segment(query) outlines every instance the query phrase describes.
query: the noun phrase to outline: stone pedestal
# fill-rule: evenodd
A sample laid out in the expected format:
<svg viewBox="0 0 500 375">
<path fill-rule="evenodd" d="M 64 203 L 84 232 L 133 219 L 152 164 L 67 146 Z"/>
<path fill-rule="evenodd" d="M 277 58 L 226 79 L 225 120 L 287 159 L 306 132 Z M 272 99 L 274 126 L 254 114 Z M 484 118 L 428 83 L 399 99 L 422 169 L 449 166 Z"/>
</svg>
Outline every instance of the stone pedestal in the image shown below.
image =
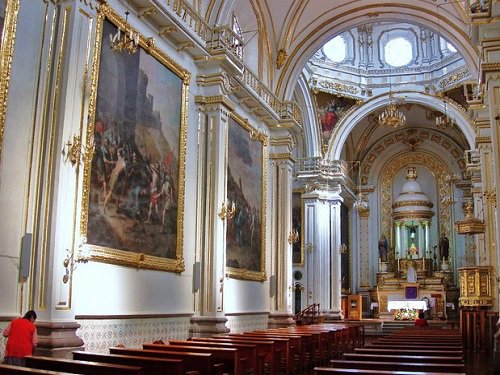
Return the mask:
<svg viewBox="0 0 500 375">
<path fill-rule="evenodd" d="M 441 263 L 441 271 L 449 271 L 450 269 L 450 264 L 448 260 L 442 260 Z"/>
<path fill-rule="evenodd" d="M 227 333 L 231 330 L 226 326 L 227 318 L 225 317 L 208 317 L 202 316 L 200 317 L 192 317 L 190 321 L 191 325 L 189 332 L 190 332 L 190 337 L 209 337 L 218 334 Z"/>
<path fill-rule="evenodd" d="M 76 335 L 76 330 L 81 326 L 76 322 L 49 322 L 37 321 L 36 323 L 39 342 L 35 354 L 38 355 L 59 358 L 65 358 L 72 359 L 72 352 L 76 350 L 84 350 L 84 343 L 82 339 Z"/>
</svg>

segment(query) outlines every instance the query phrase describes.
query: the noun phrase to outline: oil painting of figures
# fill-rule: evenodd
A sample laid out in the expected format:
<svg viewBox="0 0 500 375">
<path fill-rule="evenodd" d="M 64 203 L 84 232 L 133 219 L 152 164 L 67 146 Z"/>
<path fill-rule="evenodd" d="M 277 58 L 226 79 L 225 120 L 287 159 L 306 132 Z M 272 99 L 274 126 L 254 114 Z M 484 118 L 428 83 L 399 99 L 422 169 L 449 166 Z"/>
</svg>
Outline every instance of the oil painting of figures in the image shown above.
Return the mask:
<svg viewBox="0 0 500 375">
<path fill-rule="evenodd" d="M 263 172 L 264 148 L 261 140 L 255 140 L 251 138 L 248 130 L 231 118 L 229 123 L 227 183 L 227 197 L 235 209 L 234 216 L 228 221 L 226 239 L 226 266 L 238 270 L 244 270 L 254 272 L 263 272 L 263 237 L 262 228 L 263 206 Z"/>
<path fill-rule="evenodd" d="M 116 27 L 106 19 L 103 26 L 102 50 L 99 68 L 99 74 L 93 132 L 94 140 L 94 150 L 91 167 L 88 209 L 87 242 L 92 245 L 164 258 L 176 258 L 178 238 L 178 202 L 180 178 L 180 153 L 183 87 L 182 79 L 149 53 L 141 48 L 134 54 L 116 53 L 110 49 L 109 35 L 116 33 Z"/>
</svg>

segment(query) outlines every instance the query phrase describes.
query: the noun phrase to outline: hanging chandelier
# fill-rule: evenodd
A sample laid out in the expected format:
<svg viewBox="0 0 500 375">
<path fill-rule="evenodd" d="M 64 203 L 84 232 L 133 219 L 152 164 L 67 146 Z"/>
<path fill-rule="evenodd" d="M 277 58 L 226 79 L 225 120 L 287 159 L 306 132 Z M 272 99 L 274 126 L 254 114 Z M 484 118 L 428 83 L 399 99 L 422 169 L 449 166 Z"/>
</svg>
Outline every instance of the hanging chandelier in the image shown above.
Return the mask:
<svg viewBox="0 0 500 375">
<path fill-rule="evenodd" d="M 385 109 L 378 117 L 378 124 L 381 126 L 385 126 L 390 127 L 395 129 L 404 126 L 406 123 L 406 116 L 402 112 L 398 110 L 396 102 L 391 94 L 389 98 L 389 103 Z"/>
<path fill-rule="evenodd" d="M 129 26 L 128 21 L 128 15 L 131 13 L 127 10 L 125 13 L 125 26 L 123 32 L 119 26 L 117 32 L 109 35 L 110 39 L 110 48 L 115 52 L 132 54 L 136 53 L 139 43 L 139 33 L 135 31 Z"/>
<path fill-rule="evenodd" d="M 436 127 L 439 129 L 444 130 L 452 128 L 455 124 L 455 120 L 450 117 L 447 111 L 447 103 L 445 99 L 444 101 L 444 114 L 440 116 L 437 116 L 435 120 L 436 124 Z"/>
</svg>

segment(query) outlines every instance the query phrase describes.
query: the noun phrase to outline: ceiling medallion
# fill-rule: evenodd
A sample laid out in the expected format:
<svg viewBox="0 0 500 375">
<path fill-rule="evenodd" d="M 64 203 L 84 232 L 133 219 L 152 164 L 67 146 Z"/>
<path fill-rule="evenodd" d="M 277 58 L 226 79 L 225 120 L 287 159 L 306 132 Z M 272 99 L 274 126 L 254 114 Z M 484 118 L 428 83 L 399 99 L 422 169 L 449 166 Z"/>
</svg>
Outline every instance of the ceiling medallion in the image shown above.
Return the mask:
<svg viewBox="0 0 500 375">
<path fill-rule="evenodd" d="M 380 126 L 384 126 L 389 127 L 396 129 L 401 127 L 406 124 L 406 116 L 402 112 L 398 110 L 396 102 L 391 94 L 389 97 L 389 103 L 385 109 L 378 117 L 377 121 Z"/>
</svg>

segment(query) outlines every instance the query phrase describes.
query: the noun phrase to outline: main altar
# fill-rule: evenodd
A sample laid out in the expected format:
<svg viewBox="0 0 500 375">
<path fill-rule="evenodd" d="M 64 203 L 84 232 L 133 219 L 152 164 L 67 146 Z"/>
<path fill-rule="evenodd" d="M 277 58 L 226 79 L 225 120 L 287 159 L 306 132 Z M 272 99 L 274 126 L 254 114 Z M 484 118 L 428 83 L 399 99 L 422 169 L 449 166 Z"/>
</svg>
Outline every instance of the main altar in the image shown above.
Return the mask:
<svg viewBox="0 0 500 375">
<path fill-rule="evenodd" d="M 427 317 L 434 319 L 446 319 L 447 296 L 453 289 L 453 276 L 446 258 L 441 259 L 438 268 L 431 250 L 431 228 L 433 213 L 433 204 L 422 190 L 421 186 L 417 181 L 416 167 L 409 167 L 406 171 L 406 180 L 401 192 L 392 203 L 392 213 L 394 248 L 394 260 L 391 265 L 387 260 L 387 239 L 382 234 L 379 244 L 380 259 L 376 290 L 372 290 L 371 298 L 378 307 L 377 316 L 383 319 L 413 320 L 417 315 L 419 311 L 427 311 Z M 434 243 L 438 240 L 432 237 Z"/>
</svg>

